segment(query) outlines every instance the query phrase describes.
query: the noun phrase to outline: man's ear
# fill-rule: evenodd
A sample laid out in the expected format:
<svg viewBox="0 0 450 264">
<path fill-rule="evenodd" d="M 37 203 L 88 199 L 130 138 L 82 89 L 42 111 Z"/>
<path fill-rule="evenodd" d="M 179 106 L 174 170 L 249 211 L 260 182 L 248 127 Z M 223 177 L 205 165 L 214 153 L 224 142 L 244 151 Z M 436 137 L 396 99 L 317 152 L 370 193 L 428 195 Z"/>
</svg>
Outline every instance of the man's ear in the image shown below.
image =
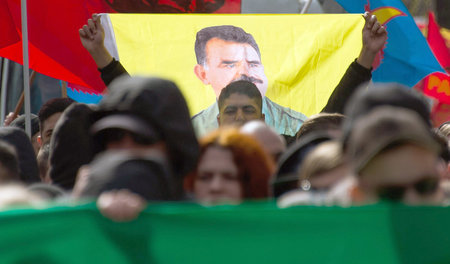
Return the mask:
<svg viewBox="0 0 450 264">
<path fill-rule="evenodd" d="M 42 147 L 42 140 L 41 135 L 38 135 L 37 137 L 37 141 L 40 147 Z"/>
<path fill-rule="evenodd" d="M 195 75 L 206 85 L 210 83 L 206 77 L 206 72 L 203 65 L 198 64 L 196 66 L 195 64 L 194 71 Z"/>
</svg>

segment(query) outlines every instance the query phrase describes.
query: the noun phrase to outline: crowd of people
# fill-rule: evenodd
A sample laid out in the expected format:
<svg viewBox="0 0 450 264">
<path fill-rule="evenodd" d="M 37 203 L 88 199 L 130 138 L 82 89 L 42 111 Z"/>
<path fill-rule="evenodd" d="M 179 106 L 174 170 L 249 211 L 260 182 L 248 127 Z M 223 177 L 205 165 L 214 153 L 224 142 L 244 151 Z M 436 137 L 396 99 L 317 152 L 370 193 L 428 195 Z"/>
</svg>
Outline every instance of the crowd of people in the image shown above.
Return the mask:
<svg viewBox="0 0 450 264">
<path fill-rule="evenodd" d="M 197 34 L 196 46 L 197 64 L 193 70 L 199 79 L 212 86 L 218 101 L 192 118 L 182 93 L 174 82 L 158 77 L 129 76 L 123 66 L 111 56 L 104 46 L 104 32 L 98 16 L 94 15 L 79 32 L 82 43 L 96 63 L 109 91 L 98 105 L 88 105 L 65 98 L 55 98 L 45 103 L 37 115 L 32 116 L 31 140 L 24 132 L 24 116 L 8 121 L 0 130 L 0 181 L 6 195 L 0 196 L 0 207 L 62 201 L 96 201 L 101 213 L 119 222 L 136 218 L 148 202 L 167 201 L 193 201 L 204 205 L 235 204 L 254 199 L 275 199 L 280 207 L 303 205 L 339 205 L 346 206 L 376 203 L 385 200 L 415 205 L 445 205 L 449 204 L 450 151 L 450 121 L 437 128 L 432 127 L 428 103 L 422 95 L 398 84 L 370 84 L 371 67 L 376 55 L 386 43 L 387 32 L 374 15 L 365 13 L 361 53 L 349 67 L 321 112 L 308 118 L 302 114 L 276 104 L 264 96 L 267 85 L 258 45 L 250 34 L 234 26 L 222 26 L 203 29 Z M 227 51 L 214 58 L 219 46 L 225 49 L 229 46 L 243 50 L 245 55 L 227 58 Z"/>
</svg>

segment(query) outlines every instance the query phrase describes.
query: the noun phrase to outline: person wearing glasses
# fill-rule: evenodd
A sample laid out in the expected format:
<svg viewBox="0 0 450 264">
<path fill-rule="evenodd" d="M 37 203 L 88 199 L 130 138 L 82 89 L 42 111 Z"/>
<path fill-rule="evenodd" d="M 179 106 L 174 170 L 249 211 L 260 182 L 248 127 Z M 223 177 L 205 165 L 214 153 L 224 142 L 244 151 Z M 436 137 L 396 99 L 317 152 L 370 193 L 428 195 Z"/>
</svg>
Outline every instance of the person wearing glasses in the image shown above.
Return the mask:
<svg viewBox="0 0 450 264">
<path fill-rule="evenodd" d="M 349 138 L 347 153 L 350 157 L 351 167 L 356 176 L 356 183 L 352 195 L 353 203 L 360 204 L 374 203 L 383 200 L 396 201 L 411 205 L 440 204 L 443 198 L 443 192 L 440 186 L 440 181 L 445 170 L 444 161 L 440 158 L 441 146 L 433 136 L 429 128 L 417 112 L 404 108 L 388 106 L 381 106 L 374 109 L 364 117 L 356 121 Z"/>
</svg>

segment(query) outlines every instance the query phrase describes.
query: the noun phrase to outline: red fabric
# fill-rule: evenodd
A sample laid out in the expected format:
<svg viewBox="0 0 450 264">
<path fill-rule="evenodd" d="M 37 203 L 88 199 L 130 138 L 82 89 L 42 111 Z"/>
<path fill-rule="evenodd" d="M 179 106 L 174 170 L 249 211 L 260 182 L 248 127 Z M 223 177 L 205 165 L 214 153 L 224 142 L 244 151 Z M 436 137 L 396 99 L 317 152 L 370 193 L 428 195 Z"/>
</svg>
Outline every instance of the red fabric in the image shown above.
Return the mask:
<svg viewBox="0 0 450 264">
<path fill-rule="evenodd" d="M 431 116 L 434 124 L 437 126 L 446 121 L 450 120 L 450 75 L 442 73 L 435 73 L 428 76 L 424 79 L 424 86 L 423 90 L 424 94 L 428 95 L 436 99 L 437 103 L 433 108 Z M 440 33 L 440 29 L 434 18 L 434 14 L 430 12 L 429 15 L 427 40 L 429 45 L 440 64 L 445 68 L 450 67 L 450 52 L 445 43 L 444 39 Z"/>
<path fill-rule="evenodd" d="M 435 73 L 431 75 L 430 75 L 425 79 L 423 92 L 426 94 L 435 98 L 441 103 L 443 103 L 450 104 L 450 75 L 448 74 L 439 73 Z"/>
<path fill-rule="evenodd" d="M 86 23 L 93 13 L 112 13 L 116 12 L 103 0 L 71 0 L 67 1 L 55 0 L 41 0 L 37 1 L 28 1 L 27 5 L 28 11 L 29 65 L 33 70 L 51 77 L 79 85 L 81 91 L 96 94 L 101 93 L 105 87 L 101 79 L 94 62 L 79 40 L 78 29 Z M 2 35 L 0 43 L 0 56 L 14 61 L 18 63 L 22 63 L 20 0 L 0 0 L 0 25 L 2 29 Z M 218 11 L 230 11 L 238 5 L 240 11 L 240 0 L 227 0 Z M 8 31 L 4 31 L 4 26 Z"/>
<path fill-rule="evenodd" d="M 2 48 L 13 44 L 21 40 L 20 39 L 20 38 L 15 25 L 10 14 L 8 6 L 6 0 L 0 0 L 0 26 L 2 34 L 0 38 L 0 48 Z"/>
<path fill-rule="evenodd" d="M 441 36 L 439 25 L 436 23 L 434 15 L 431 11 L 429 13 L 428 32 L 427 36 L 427 40 L 433 52 L 441 65 L 445 68 L 450 67 L 450 50 L 446 47 L 445 39 Z"/>
</svg>

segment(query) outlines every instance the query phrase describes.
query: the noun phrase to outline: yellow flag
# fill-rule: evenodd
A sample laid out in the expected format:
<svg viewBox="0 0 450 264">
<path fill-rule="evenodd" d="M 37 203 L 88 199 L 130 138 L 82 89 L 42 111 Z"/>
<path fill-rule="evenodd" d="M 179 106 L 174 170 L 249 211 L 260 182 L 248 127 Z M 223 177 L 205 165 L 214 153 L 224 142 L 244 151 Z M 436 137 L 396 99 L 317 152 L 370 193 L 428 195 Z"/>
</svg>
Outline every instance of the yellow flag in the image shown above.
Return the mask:
<svg viewBox="0 0 450 264">
<path fill-rule="evenodd" d="M 353 14 L 319 15 L 236 15 L 176 14 L 109 14 L 111 21 L 120 60 L 130 74 L 151 74 L 171 79 L 178 84 L 186 98 L 192 115 L 211 105 L 216 99 L 212 88 L 203 84 L 194 73 L 194 67 L 197 63 L 194 48 L 196 33 L 203 28 L 218 25 L 232 25 L 240 27 L 253 36 L 260 49 L 261 59 L 268 82 L 267 97 L 281 105 L 303 113 L 308 116 L 317 113 L 322 109 L 347 68 L 358 55 L 361 48 L 361 34 L 364 23 L 362 16 Z"/>
</svg>

